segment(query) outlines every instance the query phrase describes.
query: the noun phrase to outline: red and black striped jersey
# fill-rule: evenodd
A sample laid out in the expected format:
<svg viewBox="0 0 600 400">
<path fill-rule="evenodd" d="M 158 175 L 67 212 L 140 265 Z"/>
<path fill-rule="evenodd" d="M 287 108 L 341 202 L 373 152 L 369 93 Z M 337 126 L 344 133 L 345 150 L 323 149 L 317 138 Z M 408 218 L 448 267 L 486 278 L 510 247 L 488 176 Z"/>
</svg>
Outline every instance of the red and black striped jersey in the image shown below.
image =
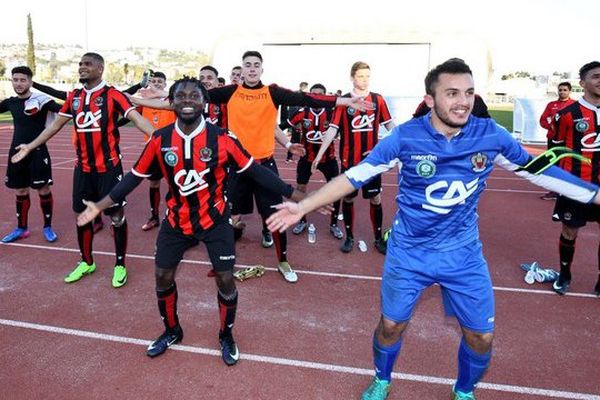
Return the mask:
<svg viewBox="0 0 600 400">
<path fill-rule="evenodd" d="M 120 135 L 116 124 L 120 115 L 126 117 L 129 112 L 135 109 L 125 95 L 113 87 L 107 85 L 104 81 L 92 89 L 76 89 L 70 92 L 59 114 L 73 119 L 74 125 L 74 134 L 73 141 L 77 155 L 77 163 L 84 172 L 97 172 L 102 173 L 120 164 L 121 155 L 119 147 Z"/>
<path fill-rule="evenodd" d="M 228 128 L 227 123 L 227 104 L 217 104 L 207 103 L 204 110 L 203 114 L 206 121 L 216 126 L 226 129 Z"/>
<path fill-rule="evenodd" d="M 239 174 L 252 165 L 253 160 L 237 139 L 231 132 L 214 126 L 203 121 L 193 132 L 186 134 L 179 129 L 176 123 L 155 131 L 132 170 L 133 174 L 142 177 L 149 177 L 158 166 L 167 182 L 169 190 L 166 196 L 166 202 L 168 210 L 167 219 L 173 228 L 180 229 L 185 235 L 190 235 L 199 230 L 205 230 L 224 217 L 228 217 L 229 211 L 224 194 L 229 164 L 237 169 Z"/>
<path fill-rule="evenodd" d="M 591 182 L 596 184 L 600 184 L 600 131 L 599 120 L 600 108 L 591 104 L 582 98 L 578 101 L 564 108 L 555 114 L 556 124 L 555 135 L 552 142 L 559 143 L 592 160 L 591 164 L 583 163 L 575 158 L 567 157 L 560 160 L 560 166 L 564 169 L 586 181 Z"/>
<path fill-rule="evenodd" d="M 294 126 L 300 125 L 301 129 L 301 143 L 307 151 L 305 157 L 308 162 L 313 162 L 322 144 L 324 133 L 328 128 L 333 112 L 331 109 L 327 109 L 301 108 L 292 115 L 287 121 L 289 125 Z M 330 145 L 322 158 L 320 162 L 323 163 L 329 160 L 335 159 L 335 146 Z"/>
<path fill-rule="evenodd" d="M 370 102 L 374 105 L 374 109 L 362 112 L 350 107 L 336 107 L 332 120 L 330 123 L 331 126 L 338 128 L 340 135 L 340 158 L 342 169 L 345 170 L 357 164 L 366 156 L 364 153 L 372 150 L 378 141 L 379 126 L 392 120 L 392 118 L 384 98 L 379 94 L 371 92 L 365 97 L 365 101 Z M 351 97 L 349 93 L 343 97 Z"/>
</svg>

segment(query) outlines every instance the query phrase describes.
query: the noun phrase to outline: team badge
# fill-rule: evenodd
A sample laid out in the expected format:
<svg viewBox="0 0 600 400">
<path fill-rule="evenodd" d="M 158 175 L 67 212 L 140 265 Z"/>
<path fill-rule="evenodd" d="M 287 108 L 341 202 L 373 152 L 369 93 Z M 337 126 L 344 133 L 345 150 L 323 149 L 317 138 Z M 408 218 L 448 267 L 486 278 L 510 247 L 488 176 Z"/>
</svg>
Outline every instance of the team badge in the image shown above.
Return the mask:
<svg viewBox="0 0 600 400">
<path fill-rule="evenodd" d="M 476 172 L 481 172 L 485 170 L 487 162 L 487 157 L 484 153 L 478 152 L 471 157 L 471 162 L 473 166 L 473 171 Z"/>
<path fill-rule="evenodd" d="M 218 105 L 214 105 L 213 108 L 213 113 L 218 115 L 219 113 L 220 115 L 220 107 Z"/>
<path fill-rule="evenodd" d="M 80 99 L 78 98 L 74 98 L 72 101 L 72 108 L 75 112 L 76 111 L 79 109 L 80 105 Z"/>
<path fill-rule="evenodd" d="M 208 162 L 210 161 L 212 157 L 212 153 L 213 153 L 211 149 L 207 147 L 205 147 L 200 150 L 200 160 L 204 162 Z"/>
<path fill-rule="evenodd" d="M 582 119 L 583 120 L 579 120 L 575 125 L 575 128 L 578 132 L 582 133 L 586 132 L 589 128 L 589 123 L 586 121 Z"/>
<path fill-rule="evenodd" d="M 165 163 L 171 167 L 173 167 L 177 164 L 178 160 L 178 158 L 177 154 L 172 151 L 168 151 L 164 156 Z"/>
<path fill-rule="evenodd" d="M 104 101 L 102 97 L 98 97 L 94 100 L 94 104 L 98 107 L 102 107 Z"/>
<path fill-rule="evenodd" d="M 436 166 L 435 165 L 432 161 L 428 160 L 421 160 L 416 166 L 416 171 L 418 175 L 422 177 L 427 179 L 430 178 L 435 175 L 436 170 Z"/>
<path fill-rule="evenodd" d="M 311 121 L 308 119 L 303 119 L 303 124 L 304 128 L 309 128 L 311 124 Z"/>
<path fill-rule="evenodd" d="M 153 117 L 153 121 L 156 125 L 159 121 L 159 117 L 158 116 L 155 116 Z"/>
<path fill-rule="evenodd" d="M 354 115 L 356 110 L 352 107 L 348 107 L 347 109 L 347 113 L 350 115 Z"/>
</svg>

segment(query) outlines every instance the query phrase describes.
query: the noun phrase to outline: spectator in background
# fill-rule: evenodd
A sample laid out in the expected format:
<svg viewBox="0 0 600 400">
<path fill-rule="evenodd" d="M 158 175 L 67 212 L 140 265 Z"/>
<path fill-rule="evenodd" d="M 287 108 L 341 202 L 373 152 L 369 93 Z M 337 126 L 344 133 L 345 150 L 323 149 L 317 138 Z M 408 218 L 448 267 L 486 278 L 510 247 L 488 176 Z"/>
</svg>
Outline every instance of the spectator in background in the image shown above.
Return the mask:
<svg viewBox="0 0 600 400">
<path fill-rule="evenodd" d="M 547 145 L 548 149 L 557 146 L 552 141 L 555 133 L 554 128 L 555 130 L 554 118 L 559 111 L 575 102 L 570 96 L 572 88 L 571 84 L 568 82 L 561 82 L 558 86 L 558 99 L 548 103 L 540 118 L 539 124 L 540 122 L 541 127 L 547 130 Z M 558 195 L 554 192 L 548 192 L 539 197 L 544 200 L 555 200 Z"/>
</svg>

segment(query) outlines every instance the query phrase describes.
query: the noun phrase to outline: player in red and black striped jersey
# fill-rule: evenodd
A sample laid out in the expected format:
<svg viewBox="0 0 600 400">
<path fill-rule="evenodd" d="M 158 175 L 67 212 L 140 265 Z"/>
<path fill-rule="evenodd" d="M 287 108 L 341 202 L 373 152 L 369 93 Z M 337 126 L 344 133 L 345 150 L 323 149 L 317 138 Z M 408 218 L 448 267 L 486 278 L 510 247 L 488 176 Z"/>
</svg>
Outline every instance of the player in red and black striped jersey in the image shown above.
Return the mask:
<svg viewBox="0 0 600 400">
<path fill-rule="evenodd" d="M 570 157 L 560 159 L 560 167 L 588 182 L 600 184 L 600 62 L 594 61 L 583 66 L 580 70 L 580 84 L 584 90 L 584 95 L 580 100 L 560 110 L 555 116 L 555 125 L 553 142 L 560 146 L 565 146 L 590 159 L 590 164 L 584 163 L 580 160 Z M 583 204 L 569 199 L 563 196 L 559 196 L 554 209 L 553 219 L 563 222 L 559 241 L 560 275 L 558 280 L 554 282 L 553 289 L 560 294 L 565 294 L 569 288 L 571 280 L 571 265 L 573 258 L 578 230 L 589 222 L 600 222 L 600 206 L 592 204 Z M 600 297 L 600 243 L 598 250 L 599 258 L 598 263 L 599 275 L 594 291 L 596 295 Z"/>
<path fill-rule="evenodd" d="M 98 53 L 85 53 L 79 63 L 79 78 L 84 87 L 70 93 L 56 120 L 48 127 L 32 142 L 18 146 L 20 150 L 10 161 L 17 162 L 23 158 L 32 150 L 44 143 L 52 137 L 70 120 L 74 121 L 77 162 L 74 169 L 72 205 L 76 214 L 86 209 L 83 200 L 98 200 L 106 195 L 122 177 L 121 155 L 119 147 L 119 135 L 117 124 L 120 115 L 127 117 L 143 132 L 150 135 L 154 130 L 151 124 L 140 115 L 122 93 L 106 84 L 102 79 L 104 68 L 104 59 Z M 128 278 L 125 266 L 125 258 L 127 239 L 127 225 L 121 203 L 116 205 L 105 212 L 111 216 L 115 244 L 116 258 L 112 284 L 115 288 L 123 286 Z M 92 255 L 93 227 L 90 223 L 77 228 L 79 246 L 82 258 L 73 271 L 65 278 L 65 282 L 72 283 L 95 271 L 96 267 Z"/>
<path fill-rule="evenodd" d="M 324 132 L 328 129 L 333 110 L 325 108 L 312 108 L 306 107 L 295 111 L 286 121 L 280 124 L 281 129 L 300 127 L 300 141 L 307 153 L 298 160 L 296 180 L 298 190 L 304 194 L 306 191 L 306 187 L 312 174 L 312 165 L 321 146 Z M 335 146 L 329 146 L 324 156 L 315 168 L 322 172 L 328 182 L 339 174 L 339 168 L 335 154 Z M 341 239 L 344 235 L 337 225 L 337 217 L 339 213 L 340 202 L 336 201 L 333 205 L 333 212 L 331 215 L 329 231 L 335 238 Z M 304 215 L 300 222 L 293 228 L 292 232 L 297 235 L 301 234 L 307 226 L 307 221 Z M 310 93 L 318 95 L 326 94 L 326 88 L 321 84 L 317 83 L 310 88 Z"/>
<path fill-rule="evenodd" d="M 232 272 L 235 261 L 235 249 L 233 228 L 229 222 L 229 206 L 224 197 L 224 189 L 230 165 L 239 174 L 248 175 L 266 188 L 286 197 L 292 197 L 293 188 L 280 180 L 274 173 L 256 163 L 232 133 L 206 122 L 202 115 L 208 93 L 196 78 L 185 78 L 174 83 L 170 90 L 169 99 L 177 115 L 176 123 L 156 131 L 130 173 L 99 203 L 86 202 L 89 208 L 79 217 L 79 224 L 85 224 L 92 220 L 100 211 L 121 200 L 137 186 L 143 178 L 153 173 L 155 168 L 159 168 L 168 185 L 167 204 L 169 211 L 159 231 L 155 261 L 156 288 L 160 313 L 166 328 L 164 333 L 148 347 L 147 354 L 152 357 L 160 355 L 172 344 L 181 340 L 183 336 L 177 313 L 177 290 L 175 280 L 176 269 L 186 250 L 202 242 L 206 245 L 209 257 L 214 268 L 220 319 L 219 339 L 221 344 L 223 360 L 228 365 L 234 365 L 239 357 L 239 351 L 233 337 L 232 332 L 237 306 L 238 296 Z"/>
<path fill-rule="evenodd" d="M 227 104 L 218 104 L 206 103 L 204 114 L 205 119 L 212 124 L 227 129 Z M 207 90 L 218 87 L 218 70 L 210 65 L 205 65 L 200 69 L 199 76 L 199 80 Z"/>
<path fill-rule="evenodd" d="M 322 145 L 313 165 L 318 164 L 326 150 L 330 145 L 339 130 L 340 136 L 340 159 L 342 172 L 360 163 L 378 142 L 379 126 L 384 125 L 389 132 L 395 126 L 385 100 L 380 94 L 374 93 L 369 91 L 370 75 L 370 68 L 368 64 L 358 61 L 353 64 L 350 73 L 353 85 L 353 92 L 343 96 L 352 97 L 360 96 L 375 106 L 372 110 L 360 111 L 353 108 L 336 107 L 330 127 L 325 134 Z M 386 244 L 382 237 L 382 227 L 383 215 L 381 201 L 381 176 L 377 177 L 362 187 L 363 198 L 370 200 L 370 217 L 375 239 L 374 245 L 378 251 L 385 254 Z M 342 199 L 342 210 L 346 231 L 346 239 L 339 250 L 346 253 L 352 251 L 354 244 L 353 230 L 354 216 L 354 198 L 359 193 L 356 191 Z"/>
</svg>

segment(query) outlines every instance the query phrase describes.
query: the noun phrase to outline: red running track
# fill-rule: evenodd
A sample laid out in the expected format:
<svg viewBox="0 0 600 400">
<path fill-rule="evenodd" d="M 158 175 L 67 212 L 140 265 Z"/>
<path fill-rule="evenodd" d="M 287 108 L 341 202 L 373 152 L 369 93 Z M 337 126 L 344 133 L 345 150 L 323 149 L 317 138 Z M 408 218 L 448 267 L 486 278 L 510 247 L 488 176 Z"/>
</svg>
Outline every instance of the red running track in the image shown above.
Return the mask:
<svg viewBox="0 0 600 400">
<path fill-rule="evenodd" d="M 78 260 L 76 235 L 70 201 L 73 152 L 68 129 L 49 143 L 54 166 L 55 227 L 60 239 L 52 245 L 43 241 L 37 196 L 33 194 L 30 215 L 31 238 L 0 247 L 0 333 L 3 344 L 0 354 L 1 399 L 104 399 L 109 398 L 140 399 L 357 399 L 372 376 L 371 335 L 378 318 L 379 279 L 383 257 L 373 250 L 367 202 L 358 199 L 356 237 L 369 243 L 369 252 L 344 255 L 337 248 L 341 244 L 327 233 L 327 218 L 318 214 L 309 217 L 318 227 L 317 245 L 307 245 L 306 236 L 289 235 L 289 260 L 299 273 L 299 283 L 287 284 L 276 271 L 274 250 L 260 248 L 260 225 L 256 216 L 247 218 L 248 228 L 238 247 L 238 265 L 264 264 L 271 268 L 264 277 L 239 283 L 240 305 L 235 332 L 243 357 L 236 367 L 228 368 L 220 360 L 217 337 L 218 327 L 216 292 L 213 280 L 205 277 L 208 265 L 204 248 L 189 251 L 178 275 L 180 319 L 186 335 L 182 343 L 155 360 L 145 356 L 145 346 L 163 330 L 155 302 L 152 259 L 156 231 L 142 232 L 140 228 L 148 216 L 146 183 L 130 196 L 127 211 L 130 229 L 128 256 L 129 281 L 123 289 L 112 289 L 110 282 L 114 260 L 112 238 L 107 228 L 96 236 L 94 243 L 98 268 L 94 274 L 70 286 L 61 281 Z M 600 399 L 599 301 L 590 293 L 596 280 L 598 231 L 593 225 L 582 230 L 577 245 L 572 293 L 562 298 L 552 293 L 548 284 L 525 285 L 519 263 L 536 260 L 543 265 L 556 266 L 559 225 L 549 220 L 553 205 L 538 198 L 543 191 L 505 171 L 494 172 L 480 206 L 482 240 L 496 289 L 497 327 L 492 364 L 478 390 L 478 399 Z M 434 287 L 425 292 L 407 333 L 389 399 L 447 399 L 456 373 L 456 351 L 460 336 L 456 321 L 444 317 L 438 288 Z M 126 128 L 122 140 L 125 166 L 129 169 L 142 148 L 140 133 Z M 4 234 L 14 227 L 14 195 L 6 189 L 1 191 L 0 232 Z M 384 175 L 384 219 L 388 225 L 394 211 L 395 175 Z M 293 182 L 295 164 L 284 164 L 284 151 L 276 152 L 281 175 Z M 0 150 L 7 154 L 11 131 L 0 126 Z"/>
</svg>

